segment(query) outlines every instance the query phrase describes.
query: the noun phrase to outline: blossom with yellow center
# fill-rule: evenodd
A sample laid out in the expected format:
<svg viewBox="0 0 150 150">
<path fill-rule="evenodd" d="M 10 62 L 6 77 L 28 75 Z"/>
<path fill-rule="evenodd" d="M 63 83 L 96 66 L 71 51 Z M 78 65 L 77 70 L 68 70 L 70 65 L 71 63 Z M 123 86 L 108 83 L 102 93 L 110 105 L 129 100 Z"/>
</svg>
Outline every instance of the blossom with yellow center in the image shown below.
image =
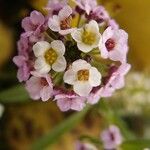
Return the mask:
<svg viewBox="0 0 150 150">
<path fill-rule="evenodd" d="M 64 75 L 64 82 L 68 84 L 73 85 L 73 88 L 74 92 L 80 96 L 88 96 L 91 91 L 92 91 L 93 87 L 96 87 L 100 85 L 101 83 L 101 73 L 94 67 L 93 67 L 88 63 L 84 60 L 79 59 L 72 63 L 72 65 L 69 70 L 66 71 Z"/>
<path fill-rule="evenodd" d="M 78 29 L 75 29 L 74 32 L 71 33 L 72 37 L 77 43 L 78 49 L 85 53 L 87 53 L 94 49 L 95 48 L 97 48 L 99 44 L 101 37 L 101 35 L 99 31 L 99 27 L 97 22 L 93 20 L 91 21 L 82 28 Z"/>
<path fill-rule="evenodd" d="M 65 51 L 65 47 L 61 40 L 56 40 L 51 43 L 51 44 L 45 41 L 41 41 L 36 43 L 33 47 L 33 49 L 34 53 L 37 58 L 35 62 L 34 67 L 36 71 L 42 74 L 47 73 L 52 69 L 57 72 L 61 72 L 65 70 L 66 66 L 66 61 L 63 55 L 64 55 Z"/>
</svg>

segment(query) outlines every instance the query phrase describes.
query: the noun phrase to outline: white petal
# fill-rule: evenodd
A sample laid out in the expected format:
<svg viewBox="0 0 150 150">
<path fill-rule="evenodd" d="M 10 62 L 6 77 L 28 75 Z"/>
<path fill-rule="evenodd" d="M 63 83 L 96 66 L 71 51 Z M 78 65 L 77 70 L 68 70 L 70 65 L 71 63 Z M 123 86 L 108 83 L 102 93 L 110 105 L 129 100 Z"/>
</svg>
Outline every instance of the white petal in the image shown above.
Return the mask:
<svg viewBox="0 0 150 150">
<path fill-rule="evenodd" d="M 44 58 L 43 57 L 39 57 L 35 62 L 34 67 L 36 70 L 38 72 L 42 74 L 48 73 L 51 69 L 51 66 L 46 63 Z"/>
<path fill-rule="evenodd" d="M 71 33 L 72 38 L 77 42 L 82 42 L 82 37 L 83 29 L 75 29 L 77 30 L 73 30 L 75 31 Z"/>
<path fill-rule="evenodd" d="M 88 71 L 91 67 L 91 65 L 84 60 L 80 59 L 75 61 L 72 63 L 72 69 L 74 72 L 78 72 L 80 70 L 87 69 Z"/>
<path fill-rule="evenodd" d="M 58 16 L 54 15 L 52 19 L 51 17 L 48 22 L 48 25 L 51 30 L 56 32 L 60 31 L 60 22 Z"/>
<path fill-rule="evenodd" d="M 89 81 L 91 85 L 95 87 L 100 85 L 101 83 L 101 75 L 99 71 L 94 67 L 91 67 L 90 71 L 89 69 Z"/>
<path fill-rule="evenodd" d="M 86 53 L 90 52 L 93 48 L 97 48 L 95 46 L 93 47 L 92 45 L 88 45 L 83 43 L 77 43 L 78 49 L 85 53 Z"/>
<path fill-rule="evenodd" d="M 76 73 L 71 69 L 70 69 L 66 71 L 64 75 L 63 79 L 65 83 L 73 85 L 75 83 L 76 79 Z"/>
<path fill-rule="evenodd" d="M 56 61 L 52 66 L 52 69 L 57 72 L 61 72 L 65 70 L 66 68 L 66 61 L 64 57 L 63 56 L 59 56 Z"/>
<path fill-rule="evenodd" d="M 66 35 L 71 33 L 74 32 L 75 28 L 70 28 L 65 30 L 61 30 L 58 32 L 62 35 Z"/>
<path fill-rule="evenodd" d="M 87 82 L 78 81 L 74 84 L 73 88 L 75 92 L 76 93 L 81 96 L 88 96 L 92 89 L 92 86 Z"/>
<path fill-rule="evenodd" d="M 99 28 L 98 23 L 94 20 L 93 20 L 89 22 L 90 23 L 85 25 L 85 30 L 89 31 L 93 33 L 98 33 L 99 35 Z"/>
<path fill-rule="evenodd" d="M 99 48 L 101 55 L 102 58 L 107 59 L 108 57 L 109 52 L 108 51 L 106 48 L 105 43 L 103 40 L 103 39 L 102 37 L 99 44 Z"/>
<path fill-rule="evenodd" d="M 51 42 L 51 45 L 54 50 L 57 51 L 58 54 L 64 55 L 65 51 L 65 47 L 62 41 L 58 40 L 54 40 L 56 41 Z"/>
<path fill-rule="evenodd" d="M 58 15 L 61 21 L 62 20 L 63 20 L 69 17 L 72 13 L 72 8 L 71 7 L 67 5 L 68 6 L 63 7 L 63 9 L 61 9 Z"/>
<path fill-rule="evenodd" d="M 34 46 L 33 44 L 33 51 L 35 56 L 37 57 L 42 56 L 45 52 L 47 50 L 51 48 L 49 47 L 51 47 L 49 43 L 45 41 L 39 41 L 41 42 L 37 42 Z"/>
</svg>

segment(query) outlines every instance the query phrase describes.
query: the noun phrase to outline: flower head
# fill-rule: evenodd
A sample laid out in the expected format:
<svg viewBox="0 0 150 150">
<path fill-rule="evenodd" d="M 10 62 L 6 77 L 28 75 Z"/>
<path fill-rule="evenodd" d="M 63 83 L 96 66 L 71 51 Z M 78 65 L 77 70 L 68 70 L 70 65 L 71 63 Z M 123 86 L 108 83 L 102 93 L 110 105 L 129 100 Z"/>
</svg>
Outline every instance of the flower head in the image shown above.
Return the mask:
<svg viewBox="0 0 150 150">
<path fill-rule="evenodd" d="M 123 138 L 122 140 L 122 136 L 118 127 L 114 125 L 110 125 L 112 126 L 109 126 L 109 128 L 103 131 L 101 135 L 101 138 L 103 142 L 105 150 L 106 149 L 114 149 L 118 147 L 122 142 Z"/>
<path fill-rule="evenodd" d="M 30 97 L 36 100 L 41 98 L 43 101 L 47 101 L 48 100 L 53 96 L 53 86 L 50 76 L 48 74 L 44 74 L 42 75 L 36 72 L 32 72 L 32 76 L 33 75 L 26 83 L 26 88 L 30 95 Z"/>
<path fill-rule="evenodd" d="M 101 54 L 101 57 L 106 58 L 108 58 L 114 61 L 126 62 L 126 57 L 128 50 L 128 46 L 127 42 L 128 38 L 128 34 L 123 30 L 119 29 L 113 29 L 110 27 L 108 27 L 104 32 L 102 36 L 101 41 L 99 45 L 100 50 Z"/>
<path fill-rule="evenodd" d="M 81 96 L 86 96 L 91 92 L 92 88 L 100 85 L 101 81 L 101 75 L 99 71 L 94 67 L 93 68 L 90 64 L 83 60 L 78 60 L 74 62 L 73 63 L 70 69 L 65 72 L 64 77 L 64 82 L 68 84 L 73 85 L 74 92 Z"/>
<path fill-rule="evenodd" d="M 74 30 L 71 28 L 71 21 L 72 17 L 71 16 L 72 12 L 72 8 L 69 6 L 67 5 L 61 9 L 58 14 L 59 15 L 55 15 L 51 18 L 49 18 L 48 25 L 51 30 L 55 32 L 59 32 L 60 34 L 65 35 L 70 33 Z"/>
<path fill-rule="evenodd" d="M 37 71 L 42 74 L 47 73 L 52 69 L 57 72 L 61 72 L 65 70 L 66 66 L 66 61 L 63 55 L 64 55 L 65 51 L 65 47 L 61 40 L 56 40 L 52 42 L 51 43 L 51 44 L 45 41 L 41 41 L 36 43 L 33 47 L 33 49 L 34 53 L 37 58 L 35 62 L 34 67 L 36 70 Z"/>
<path fill-rule="evenodd" d="M 32 11 L 29 16 L 23 19 L 22 26 L 24 30 L 20 37 L 20 39 L 17 44 L 18 46 L 18 55 L 12 59 L 18 68 L 17 76 L 20 82 L 23 82 L 26 86 L 26 88 L 32 98 L 36 100 L 41 98 L 44 102 L 51 97 L 55 99 L 58 106 L 62 111 L 74 110 L 78 111 L 82 110 L 87 103 L 94 104 L 98 102 L 101 97 L 111 97 L 115 90 L 122 88 L 124 85 L 124 79 L 126 74 L 129 70 L 130 66 L 127 62 L 127 57 L 128 47 L 127 43 L 128 37 L 127 33 L 119 28 L 118 24 L 111 18 L 103 6 L 97 4 L 97 0 L 75 0 L 74 7 L 69 7 L 69 0 L 49 0 L 49 2 L 45 9 L 48 11 L 47 14 L 43 14 L 37 11 Z"/>
<path fill-rule="evenodd" d="M 72 37 L 77 43 L 78 49 L 85 53 L 87 53 L 94 49 L 95 48 L 97 48 L 98 47 L 101 36 L 101 34 L 99 32 L 99 27 L 96 21 L 93 20 L 91 21 L 82 28 L 78 29 L 75 29 L 74 32 L 71 33 Z"/>
</svg>

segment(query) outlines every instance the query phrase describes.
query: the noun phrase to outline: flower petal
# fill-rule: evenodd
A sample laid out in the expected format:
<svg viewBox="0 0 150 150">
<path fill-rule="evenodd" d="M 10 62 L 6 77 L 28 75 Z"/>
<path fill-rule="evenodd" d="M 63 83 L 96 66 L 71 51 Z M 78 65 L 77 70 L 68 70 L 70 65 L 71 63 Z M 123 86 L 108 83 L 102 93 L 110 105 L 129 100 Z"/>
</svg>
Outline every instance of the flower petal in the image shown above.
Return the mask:
<svg viewBox="0 0 150 150">
<path fill-rule="evenodd" d="M 44 24 L 45 20 L 44 16 L 42 15 L 43 14 L 37 11 L 33 11 L 33 13 L 32 11 L 30 17 L 33 24 L 36 25 L 40 25 Z"/>
<path fill-rule="evenodd" d="M 61 21 L 62 20 L 63 20 L 69 17 L 72 13 L 72 8 L 71 7 L 67 5 L 68 6 L 63 7 L 63 9 L 61 9 L 58 15 Z"/>
<path fill-rule="evenodd" d="M 58 40 L 54 40 L 56 41 L 51 42 L 51 45 L 54 50 L 57 51 L 58 54 L 64 55 L 65 51 L 65 47 L 62 41 Z"/>
<path fill-rule="evenodd" d="M 34 66 L 34 67 L 36 70 L 38 72 L 42 74 L 48 73 L 51 69 L 51 66 L 46 63 L 44 58 L 42 57 L 38 57 L 40 58 L 36 59 Z"/>
<path fill-rule="evenodd" d="M 85 106 L 85 99 L 80 97 L 74 99 L 72 99 L 71 108 L 71 109 L 77 111 L 81 111 Z"/>
<path fill-rule="evenodd" d="M 72 69 L 74 72 L 78 72 L 80 70 L 87 69 L 88 71 L 91 67 L 91 65 L 84 60 L 80 59 L 75 61 L 72 63 Z"/>
<path fill-rule="evenodd" d="M 75 83 L 76 79 L 76 73 L 71 69 L 70 69 L 66 71 L 63 78 L 64 82 L 68 84 L 73 85 Z"/>
<path fill-rule="evenodd" d="M 41 42 L 37 42 L 34 46 L 33 44 L 33 51 L 35 56 L 38 57 L 43 55 L 44 54 L 46 50 L 50 49 L 51 47 L 49 43 L 45 41 L 39 41 Z"/>
<path fill-rule="evenodd" d="M 71 33 L 72 38 L 77 42 L 82 42 L 82 37 L 83 29 L 75 29 L 74 32 Z"/>
<path fill-rule="evenodd" d="M 56 32 L 60 31 L 60 22 L 58 16 L 54 15 L 52 19 L 51 17 L 48 22 L 48 25 L 51 30 Z"/>
<path fill-rule="evenodd" d="M 53 89 L 51 87 L 47 86 L 45 86 L 45 88 L 44 86 L 40 92 L 40 96 L 42 100 L 42 101 L 46 101 L 50 99 L 51 98 L 53 93 Z"/>
<path fill-rule="evenodd" d="M 85 26 L 85 30 L 90 31 L 90 32 L 99 34 L 99 28 L 98 23 L 94 20 L 91 21 L 87 24 Z"/>
<path fill-rule="evenodd" d="M 40 98 L 40 91 L 42 87 L 41 86 L 40 82 L 40 78 L 38 78 L 33 76 L 27 81 L 25 86 L 30 95 L 31 98 L 35 100 L 41 99 Z"/>
<path fill-rule="evenodd" d="M 78 81 L 74 84 L 73 88 L 75 92 L 76 93 L 81 96 L 88 96 L 92 89 L 92 86 L 87 82 Z"/>
<path fill-rule="evenodd" d="M 91 52 L 90 51 L 94 48 L 96 47 L 93 47 L 93 46 L 82 43 L 77 43 L 77 45 L 79 49 L 80 50 L 85 53 Z"/>
<path fill-rule="evenodd" d="M 65 98 L 63 99 L 57 99 L 57 105 L 60 109 L 60 110 L 64 112 L 67 111 L 71 108 L 71 99 Z"/>
<path fill-rule="evenodd" d="M 100 85 L 101 83 L 101 75 L 99 71 L 94 67 L 91 67 L 90 71 L 89 69 L 89 81 L 91 85 L 95 87 Z"/>
<path fill-rule="evenodd" d="M 59 56 L 56 61 L 52 66 L 52 69 L 57 72 L 61 72 L 65 70 L 66 68 L 66 61 L 64 57 L 63 56 Z"/>
</svg>

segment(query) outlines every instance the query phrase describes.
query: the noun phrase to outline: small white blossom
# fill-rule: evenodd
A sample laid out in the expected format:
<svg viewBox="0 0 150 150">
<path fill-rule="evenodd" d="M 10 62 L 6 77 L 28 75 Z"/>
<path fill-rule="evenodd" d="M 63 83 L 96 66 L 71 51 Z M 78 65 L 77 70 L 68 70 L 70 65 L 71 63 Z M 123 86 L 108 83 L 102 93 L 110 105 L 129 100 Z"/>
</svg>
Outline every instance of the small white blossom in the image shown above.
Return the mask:
<svg viewBox="0 0 150 150">
<path fill-rule="evenodd" d="M 88 63 L 84 60 L 81 60 L 81 59 L 74 62 L 69 70 L 65 72 L 64 77 L 64 82 L 68 84 L 73 85 L 73 88 L 76 93 L 81 96 L 88 96 L 88 95 L 91 91 L 93 87 L 99 86 L 101 83 L 101 75 L 99 71 L 94 67 L 93 67 Z"/>
<path fill-rule="evenodd" d="M 91 21 L 82 28 L 78 29 L 75 29 L 74 32 L 71 33 L 72 37 L 77 43 L 77 45 L 79 49 L 80 50 L 85 53 L 87 53 L 94 49 L 95 48 L 97 48 L 99 44 L 99 42 L 101 38 L 101 34 L 99 32 L 99 27 L 96 21 L 93 20 Z"/>
<path fill-rule="evenodd" d="M 45 41 L 41 41 L 36 43 L 33 47 L 33 49 L 34 53 L 37 58 L 35 62 L 34 67 L 36 70 L 38 72 L 42 74 L 47 73 L 52 69 L 57 72 L 61 72 L 65 70 L 66 66 L 66 61 L 63 55 L 64 55 L 65 51 L 65 47 L 61 40 L 56 40 L 52 42 L 51 43 L 51 44 Z"/>
<path fill-rule="evenodd" d="M 71 21 L 72 17 L 71 16 L 72 12 L 72 8 L 69 6 L 67 5 L 60 10 L 58 15 L 54 15 L 53 17 L 49 19 L 48 24 L 49 28 L 53 31 L 55 32 L 59 32 L 60 34 L 65 35 L 71 33 L 73 30 L 73 28 L 71 28 Z"/>
</svg>

